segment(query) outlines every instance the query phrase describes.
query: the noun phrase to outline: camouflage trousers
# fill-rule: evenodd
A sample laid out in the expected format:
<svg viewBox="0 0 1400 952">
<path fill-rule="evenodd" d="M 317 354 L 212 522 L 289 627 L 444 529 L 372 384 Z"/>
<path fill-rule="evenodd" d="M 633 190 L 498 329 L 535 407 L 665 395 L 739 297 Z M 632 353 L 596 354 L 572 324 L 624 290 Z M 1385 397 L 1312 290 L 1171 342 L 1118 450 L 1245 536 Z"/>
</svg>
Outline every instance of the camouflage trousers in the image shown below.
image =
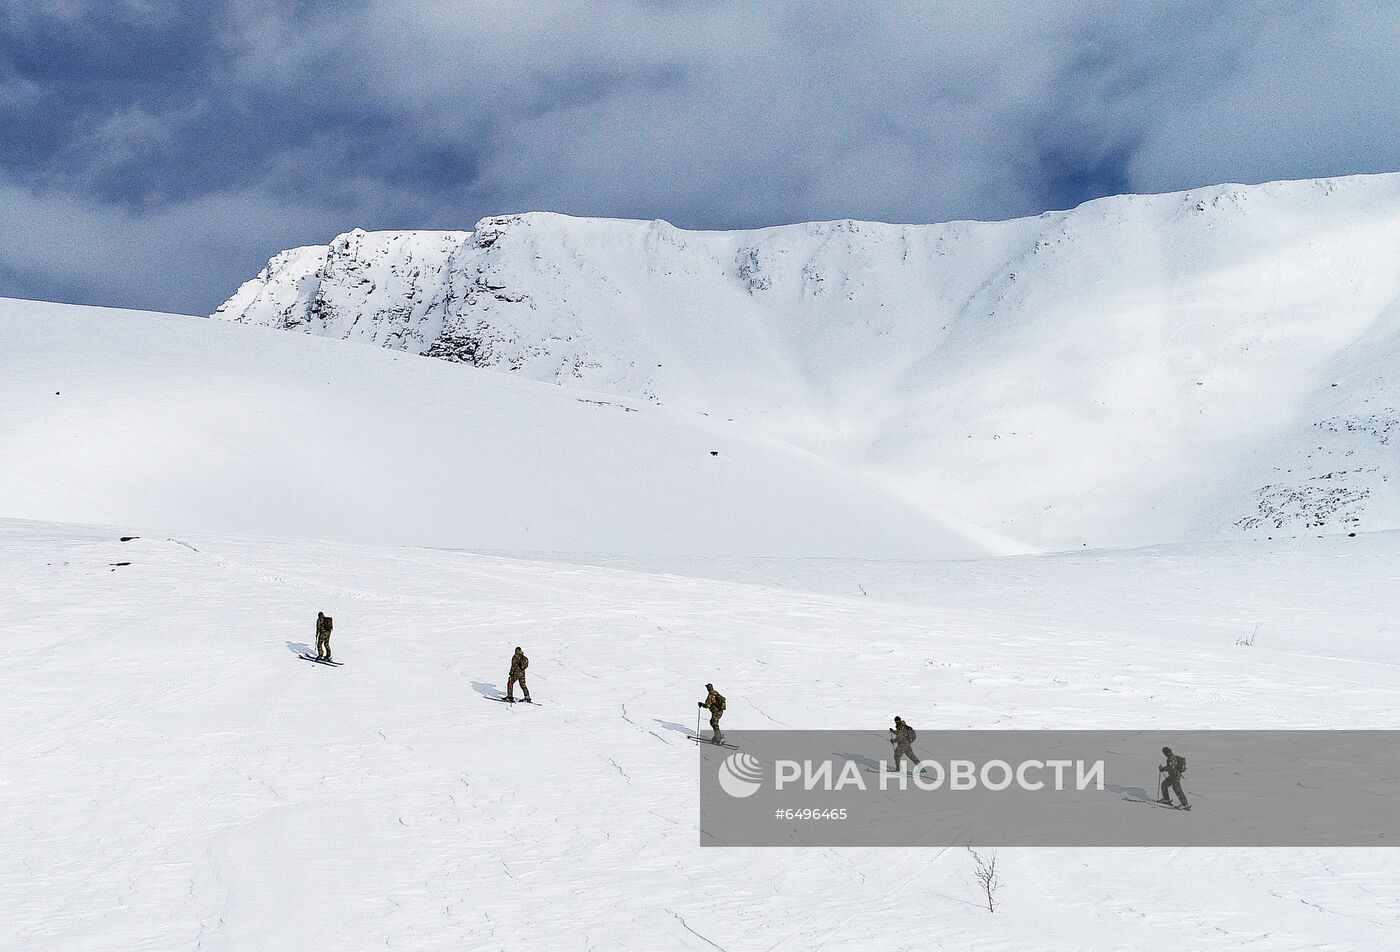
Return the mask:
<svg viewBox="0 0 1400 952">
<path fill-rule="evenodd" d="M 317 645 L 316 652 L 318 658 L 331 658 L 330 639 L 330 632 L 318 632 L 316 637 Z"/>
<path fill-rule="evenodd" d="M 894 747 L 894 755 L 895 769 L 898 770 L 902 769 L 901 764 L 902 757 L 907 757 L 912 765 L 916 765 L 919 759 L 908 743 L 903 744 L 896 744 Z"/>
<path fill-rule="evenodd" d="M 1175 793 L 1178 799 L 1183 806 L 1187 804 L 1187 800 L 1182 788 L 1180 775 L 1164 775 L 1161 784 L 1161 799 L 1170 801 L 1169 789 Z"/>
<path fill-rule="evenodd" d="M 525 700 L 530 700 L 530 695 L 526 681 L 525 675 L 522 671 L 521 673 L 511 673 L 508 678 L 507 697 L 512 699 L 515 685 L 518 681 Z"/>
<path fill-rule="evenodd" d="M 709 723 L 713 733 L 713 742 L 718 743 L 722 742 L 723 735 L 720 726 L 721 713 L 712 711 Z"/>
</svg>

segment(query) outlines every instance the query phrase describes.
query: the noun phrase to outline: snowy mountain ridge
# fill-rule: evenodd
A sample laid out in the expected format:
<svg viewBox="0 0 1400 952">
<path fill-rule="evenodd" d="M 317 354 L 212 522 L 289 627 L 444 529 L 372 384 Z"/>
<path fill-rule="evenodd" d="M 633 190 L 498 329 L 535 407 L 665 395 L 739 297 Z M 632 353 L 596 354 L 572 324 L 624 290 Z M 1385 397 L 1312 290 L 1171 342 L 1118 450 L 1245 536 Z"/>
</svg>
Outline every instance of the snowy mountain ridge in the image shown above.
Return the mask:
<svg viewBox="0 0 1400 952">
<path fill-rule="evenodd" d="M 593 220 L 540 212 L 483 219 L 471 232 L 348 232 L 325 246 L 282 251 L 216 311 L 216 318 L 368 343 L 514 373 L 518 376 L 719 414 L 822 455 L 921 505 L 942 509 L 1036 545 L 1114 545 L 1232 534 L 1387 528 L 1400 525 L 1400 502 L 1389 478 L 1398 463 L 1388 435 L 1400 419 L 1400 396 L 1388 373 L 1388 357 L 1400 348 L 1400 174 L 1244 186 L 1224 185 L 1165 195 L 1121 196 L 1016 221 L 902 225 L 841 221 L 728 232 L 691 232 L 660 222 Z"/>
</svg>

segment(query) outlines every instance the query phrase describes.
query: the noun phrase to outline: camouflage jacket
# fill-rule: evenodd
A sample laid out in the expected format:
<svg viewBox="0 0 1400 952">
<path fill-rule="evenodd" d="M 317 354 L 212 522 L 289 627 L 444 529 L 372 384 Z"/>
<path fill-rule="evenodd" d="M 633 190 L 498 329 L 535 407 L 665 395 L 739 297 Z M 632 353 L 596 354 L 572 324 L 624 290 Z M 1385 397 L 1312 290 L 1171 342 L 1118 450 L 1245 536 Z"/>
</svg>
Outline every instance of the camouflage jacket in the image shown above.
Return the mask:
<svg viewBox="0 0 1400 952">
<path fill-rule="evenodd" d="M 1165 771 L 1169 777 L 1180 777 L 1185 768 L 1185 759 L 1177 754 L 1167 755 L 1165 767 Z"/>
<path fill-rule="evenodd" d="M 529 660 L 522 652 L 517 652 L 512 656 L 510 668 L 510 675 L 517 677 L 523 676 L 528 666 Z"/>
<path fill-rule="evenodd" d="M 914 740 L 916 735 L 914 730 L 909 724 L 905 723 L 893 730 L 893 740 L 896 746 L 903 747 L 909 747 Z"/>
<path fill-rule="evenodd" d="M 710 689 L 701 705 L 715 714 L 723 714 L 726 704 L 725 698 L 715 690 Z"/>
</svg>

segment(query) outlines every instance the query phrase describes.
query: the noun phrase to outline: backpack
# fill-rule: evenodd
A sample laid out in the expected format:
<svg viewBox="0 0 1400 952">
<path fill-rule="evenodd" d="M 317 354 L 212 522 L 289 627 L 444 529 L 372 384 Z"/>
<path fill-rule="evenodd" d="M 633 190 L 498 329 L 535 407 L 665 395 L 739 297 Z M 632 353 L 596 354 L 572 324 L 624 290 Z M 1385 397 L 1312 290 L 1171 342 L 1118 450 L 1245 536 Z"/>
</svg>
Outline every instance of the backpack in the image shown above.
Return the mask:
<svg viewBox="0 0 1400 952">
<path fill-rule="evenodd" d="M 329 616 L 323 616 L 323 631 L 328 634 L 333 630 L 333 619 Z"/>
<path fill-rule="evenodd" d="M 528 668 L 529 661 L 528 657 L 523 655 L 523 654 L 519 656 L 519 669 L 523 671 Z"/>
<path fill-rule="evenodd" d="M 1186 757 L 1180 755 L 1176 755 L 1176 760 L 1180 773 L 1185 774 L 1187 767 Z"/>
<path fill-rule="evenodd" d="M 716 714 L 721 714 L 725 711 L 726 703 L 724 697 L 716 692 L 714 698 L 714 707 L 713 709 Z"/>
<path fill-rule="evenodd" d="M 908 731 L 909 740 L 911 742 L 916 741 L 917 737 L 916 731 L 911 726 L 906 723 L 906 727 Z"/>
</svg>

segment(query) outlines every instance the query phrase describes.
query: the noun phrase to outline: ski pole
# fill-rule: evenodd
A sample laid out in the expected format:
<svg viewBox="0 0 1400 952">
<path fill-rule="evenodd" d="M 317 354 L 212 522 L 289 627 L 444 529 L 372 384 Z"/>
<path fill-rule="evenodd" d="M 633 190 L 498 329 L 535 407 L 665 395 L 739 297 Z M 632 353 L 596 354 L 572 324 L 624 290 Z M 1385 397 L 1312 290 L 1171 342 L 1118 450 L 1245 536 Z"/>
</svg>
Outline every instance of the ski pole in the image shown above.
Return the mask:
<svg viewBox="0 0 1400 952">
<path fill-rule="evenodd" d="M 699 707 L 697 707 L 697 725 L 695 731 L 695 735 L 698 740 L 700 736 L 700 727 L 701 715 Z"/>
</svg>

